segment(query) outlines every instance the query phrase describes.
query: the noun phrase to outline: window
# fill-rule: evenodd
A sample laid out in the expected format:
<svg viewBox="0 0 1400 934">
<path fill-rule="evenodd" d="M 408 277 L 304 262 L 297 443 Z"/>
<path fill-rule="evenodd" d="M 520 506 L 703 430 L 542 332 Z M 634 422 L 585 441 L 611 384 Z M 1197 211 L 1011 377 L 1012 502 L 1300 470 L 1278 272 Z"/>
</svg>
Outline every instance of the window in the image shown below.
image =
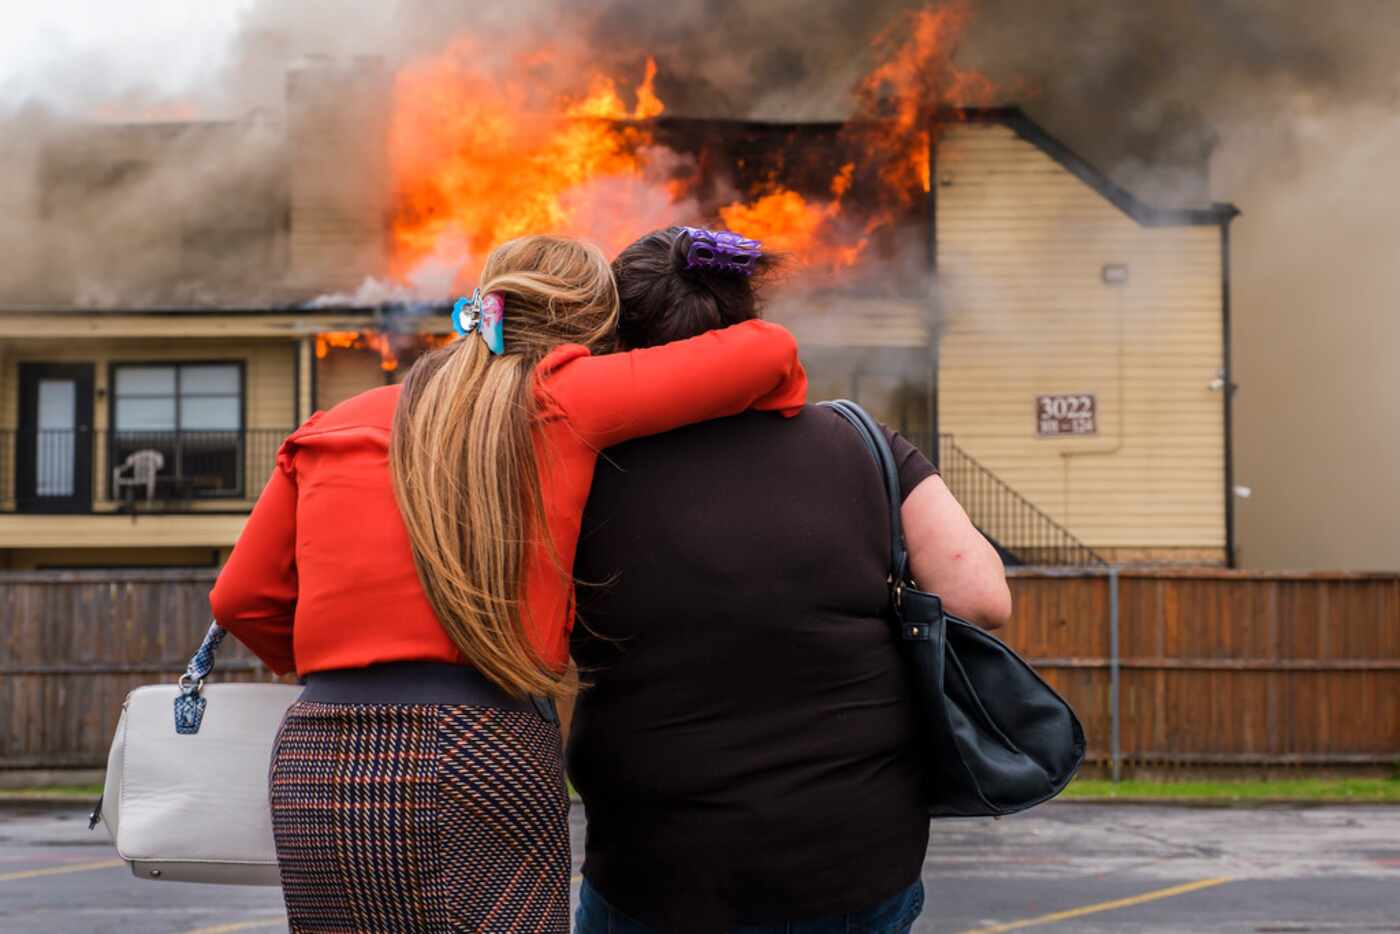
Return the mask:
<svg viewBox="0 0 1400 934">
<path fill-rule="evenodd" d="M 201 364 L 145 365 L 115 365 L 112 374 L 112 466 L 118 468 L 144 452 L 138 460 L 160 464 L 156 477 L 158 499 L 177 499 L 195 496 L 240 496 L 243 488 L 242 373 L 241 364 Z M 113 498 L 130 488 L 113 488 Z M 161 455 L 152 459 L 149 452 Z"/>
<path fill-rule="evenodd" d="M 35 494 L 40 497 L 72 497 L 76 492 L 76 401 L 77 385 L 74 380 L 39 379 L 37 390 L 37 422 L 35 482 Z"/>
</svg>

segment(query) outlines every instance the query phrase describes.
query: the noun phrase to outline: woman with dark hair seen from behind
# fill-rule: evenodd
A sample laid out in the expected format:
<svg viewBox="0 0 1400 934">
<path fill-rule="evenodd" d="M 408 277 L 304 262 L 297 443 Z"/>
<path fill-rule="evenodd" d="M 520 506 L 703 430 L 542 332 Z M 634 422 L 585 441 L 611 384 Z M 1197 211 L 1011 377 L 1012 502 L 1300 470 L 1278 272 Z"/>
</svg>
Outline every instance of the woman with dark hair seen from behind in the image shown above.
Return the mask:
<svg viewBox="0 0 1400 934">
<path fill-rule="evenodd" d="M 584 678 L 569 739 L 569 771 L 586 807 L 588 832 L 576 932 L 905 932 L 924 905 L 920 876 L 929 837 L 917 721 L 885 613 L 889 548 L 886 496 L 873 460 L 852 427 L 829 409 L 807 406 L 791 420 L 747 413 L 620 445 L 599 462 L 574 565 L 581 586 L 573 652 Z M 644 236 L 613 261 L 621 298 L 620 340 L 628 348 L 655 347 L 758 317 L 758 280 L 773 264 L 754 241 L 710 231 L 673 227 Z M 956 614 L 993 628 L 1009 618 L 1010 598 L 1000 558 L 965 515 L 925 457 L 899 435 L 890 433 L 904 497 L 902 511 L 914 577 Z"/>
<path fill-rule="evenodd" d="M 790 334 L 757 321 L 661 348 L 614 353 L 618 297 L 607 259 L 592 245 L 560 237 L 532 236 L 502 244 L 486 260 L 481 291 L 454 309 L 454 325 L 464 337 L 419 359 L 402 385 L 374 389 L 313 417 L 283 443 L 275 470 L 210 597 L 216 619 L 279 673 L 296 670 L 308 685 L 287 714 L 274 749 L 270 778 L 273 825 L 290 928 L 297 932 L 568 931 L 570 852 L 561 742 L 553 700 L 563 696 L 573 604 L 570 570 L 597 450 L 639 436 L 745 410 L 796 411 L 805 396 L 805 378 Z"/>
</svg>

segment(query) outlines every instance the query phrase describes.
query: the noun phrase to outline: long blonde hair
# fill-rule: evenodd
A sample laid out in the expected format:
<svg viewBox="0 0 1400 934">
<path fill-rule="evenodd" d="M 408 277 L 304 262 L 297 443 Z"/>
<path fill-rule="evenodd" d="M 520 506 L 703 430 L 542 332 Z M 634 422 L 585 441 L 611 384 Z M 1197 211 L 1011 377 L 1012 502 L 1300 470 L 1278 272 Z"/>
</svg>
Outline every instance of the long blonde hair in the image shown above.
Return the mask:
<svg viewBox="0 0 1400 934">
<path fill-rule="evenodd" d="M 562 674 L 544 662 L 532 646 L 524 628 L 526 559 L 532 543 L 543 543 L 562 577 L 570 573 L 557 562 L 544 513 L 540 473 L 532 432 L 536 411 L 534 370 L 543 357 L 562 343 L 579 343 L 597 352 L 612 348 L 620 302 L 608 262 L 596 246 L 567 238 L 531 235 L 502 244 L 489 255 L 482 276 L 482 292 L 500 292 L 504 300 L 504 354 L 494 356 L 480 337 L 471 334 L 420 358 L 405 379 L 393 421 L 389 457 L 396 497 L 409 535 L 418 575 L 437 618 L 467 661 L 509 694 L 559 697 L 567 693 Z"/>
</svg>

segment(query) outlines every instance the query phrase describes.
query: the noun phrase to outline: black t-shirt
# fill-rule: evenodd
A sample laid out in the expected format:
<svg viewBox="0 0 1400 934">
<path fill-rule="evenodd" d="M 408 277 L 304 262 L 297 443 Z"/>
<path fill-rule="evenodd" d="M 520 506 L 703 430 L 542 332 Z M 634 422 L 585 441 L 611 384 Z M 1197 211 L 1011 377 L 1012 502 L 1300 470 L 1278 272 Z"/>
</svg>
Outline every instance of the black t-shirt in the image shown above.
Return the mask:
<svg viewBox="0 0 1400 934">
<path fill-rule="evenodd" d="M 571 646 L 586 686 L 576 707 L 568 749 L 570 773 L 588 809 L 585 876 L 616 909 L 667 931 L 716 931 L 732 926 L 821 917 L 870 907 L 913 883 L 920 873 L 929 834 L 917 755 L 917 724 L 887 619 L 889 550 L 887 505 L 876 464 L 852 427 L 830 410 L 809 406 L 793 419 L 753 412 L 610 448 L 598 462 L 575 565 L 579 612 Z M 904 438 L 891 434 L 905 495 L 936 470 Z"/>
</svg>

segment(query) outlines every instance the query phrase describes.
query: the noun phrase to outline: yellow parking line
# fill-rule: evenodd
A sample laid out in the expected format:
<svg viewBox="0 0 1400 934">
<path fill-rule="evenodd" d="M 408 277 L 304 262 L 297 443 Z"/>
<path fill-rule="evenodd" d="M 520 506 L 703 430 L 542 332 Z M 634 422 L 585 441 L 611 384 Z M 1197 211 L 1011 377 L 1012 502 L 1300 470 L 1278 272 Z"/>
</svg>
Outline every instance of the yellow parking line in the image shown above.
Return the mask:
<svg viewBox="0 0 1400 934">
<path fill-rule="evenodd" d="M 1076 908 L 1003 924 L 966 930 L 960 934 L 999 934 L 1038 925 L 1051 924 L 1092 914 L 1124 908 L 1188 893 L 1224 884 L 1233 880 L 1229 877 L 1218 877 L 1157 890 L 1126 898 L 1096 903 Z"/>
<path fill-rule="evenodd" d="M 227 934 L 234 932 L 276 926 L 284 926 L 288 923 L 285 916 L 272 917 L 200 928 L 185 932 L 183 934 Z"/>
<path fill-rule="evenodd" d="M 0 875 L 0 882 L 12 881 L 93 870 L 113 868 L 125 865 L 124 860 L 116 859 L 81 863 L 77 863 L 16 872 Z"/>
</svg>

